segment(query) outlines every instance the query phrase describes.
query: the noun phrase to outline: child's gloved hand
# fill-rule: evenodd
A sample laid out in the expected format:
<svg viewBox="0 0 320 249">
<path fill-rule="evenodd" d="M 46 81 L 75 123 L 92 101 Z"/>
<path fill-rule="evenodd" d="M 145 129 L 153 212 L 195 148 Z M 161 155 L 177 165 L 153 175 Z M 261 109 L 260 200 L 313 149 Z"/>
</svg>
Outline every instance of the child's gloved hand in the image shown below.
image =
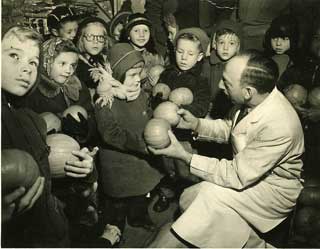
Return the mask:
<svg viewBox="0 0 320 249">
<path fill-rule="evenodd" d="M 62 131 L 63 133 L 72 137 L 76 139 L 77 140 L 86 138 L 88 133 L 88 122 L 84 116 L 79 112 L 78 111 L 78 116 L 80 120 L 80 122 L 79 122 L 70 114 L 69 114 L 65 117 L 62 118 Z"/>
</svg>

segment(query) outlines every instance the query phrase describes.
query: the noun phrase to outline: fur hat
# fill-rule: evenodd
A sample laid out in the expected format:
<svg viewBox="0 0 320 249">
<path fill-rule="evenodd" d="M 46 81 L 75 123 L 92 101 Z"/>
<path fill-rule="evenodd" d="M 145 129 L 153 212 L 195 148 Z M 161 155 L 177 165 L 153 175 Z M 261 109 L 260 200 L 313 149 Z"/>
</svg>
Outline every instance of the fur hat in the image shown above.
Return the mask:
<svg viewBox="0 0 320 249">
<path fill-rule="evenodd" d="M 218 32 L 223 32 L 224 30 L 228 30 L 232 31 L 241 41 L 242 33 L 242 29 L 241 24 L 236 22 L 232 20 L 222 20 L 215 25 L 212 30 L 212 35 L 214 38 L 214 35 Z"/>
<path fill-rule="evenodd" d="M 135 13 L 128 16 L 128 20 L 125 26 L 126 35 L 128 36 L 132 28 L 137 25 L 143 24 L 149 27 L 150 30 L 152 28 L 152 24 L 150 20 L 149 20 L 145 14 L 139 13 Z"/>
<path fill-rule="evenodd" d="M 191 34 L 198 38 L 199 42 L 200 40 L 201 48 L 203 53 L 206 53 L 209 43 L 209 38 L 205 31 L 200 28 L 196 27 L 191 27 L 193 28 L 187 28 L 180 30 L 176 36 L 175 40 L 175 44 L 177 44 L 177 42 L 181 35 L 186 34 Z"/>
<path fill-rule="evenodd" d="M 63 22 L 68 21 L 72 21 L 76 20 L 78 16 L 75 13 L 70 7 L 63 6 L 59 6 L 50 12 L 47 18 L 47 25 L 50 31 L 52 29 L 57 29 L 60 27 L 60 23 Z"/>
<path fill-rule="evenodd" d="M 113 77 L 118 80 L 122 80 L 124 74 L 131 68 L 138 63 L 144 61 L 141 52 L 138 51 L 133 48 L 130 44 L 126 43 L 117 43 L 110 49 L 109 54 L 109 59 L 112 71 L 113 71 Z"/>
</svg>

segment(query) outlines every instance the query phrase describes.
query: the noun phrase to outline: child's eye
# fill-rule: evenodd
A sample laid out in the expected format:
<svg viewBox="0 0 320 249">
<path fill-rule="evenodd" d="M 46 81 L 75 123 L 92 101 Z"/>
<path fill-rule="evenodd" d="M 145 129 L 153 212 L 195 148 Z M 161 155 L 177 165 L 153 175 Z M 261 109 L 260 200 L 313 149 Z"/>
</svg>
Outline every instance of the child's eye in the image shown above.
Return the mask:
<svg viewBox="0 0 320 249">
<path fill-rule="evenodd" d="M 14 59 L 15 60 L 19 60 L 19 58 L 18 54 L 14 53 L 10 53 L 9 56 L 10 57 Z"/>
<path fill-rule="evenodd" d="M 31 61 L 30 64 L 31 65 L 35 67 L 38 67 L 39 63 L 38 61 Z"/>
</svg>

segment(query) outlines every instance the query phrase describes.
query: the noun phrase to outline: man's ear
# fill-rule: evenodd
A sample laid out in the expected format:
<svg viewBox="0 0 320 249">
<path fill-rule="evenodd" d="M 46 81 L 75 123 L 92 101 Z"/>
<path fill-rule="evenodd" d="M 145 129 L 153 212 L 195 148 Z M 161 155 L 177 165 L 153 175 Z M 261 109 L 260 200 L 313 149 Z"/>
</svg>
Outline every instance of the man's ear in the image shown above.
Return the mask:
<svg viewBox="0 0 320 249">
<path fill-rule="evenodd" d="M 202 52 L 200 53 L 199 54 L 197 60 L 198 62 L 201 61 L 204 56 L 204 53 Z"/>
<path fill-rule="evenodd" d="M 51 33 L 55 36 L 59 36 L 58 30 L 56 29 L 51 29 Z"/>
<path fill-rule="evenodd" d="M 247 86 L 242 89 L 242 90 L 244 94 L 244 99 L 247 101 L 251 100 L 256 91 L 256 89 L 250 86 Z"/>
</svg>

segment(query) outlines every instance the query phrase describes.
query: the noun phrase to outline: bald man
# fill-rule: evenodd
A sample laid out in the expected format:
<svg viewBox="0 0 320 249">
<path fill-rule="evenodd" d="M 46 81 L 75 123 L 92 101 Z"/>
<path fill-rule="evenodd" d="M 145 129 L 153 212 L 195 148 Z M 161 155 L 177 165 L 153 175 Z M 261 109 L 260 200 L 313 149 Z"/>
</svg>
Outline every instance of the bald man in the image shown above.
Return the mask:
<svg viewBox="0 0 320 249">
<path fill-rule="evenodd" d="M 229 247 L 266 247 L 267 243 L 256 234 L 255 229 L 263 233 L 268 232 L 283 221 L 292 210 L 302 189 L 301 178 L 302 163 L 301 156 L 304 150 L 304 139 L 301 125 L 298 116 L 290 104 L 275 86 L 278 75 L 277 66 L 273 61 L 255 53 L 246 52 L 232 58 L 226 65 L 220 86 L 233 103 L 240 106 L 232 119 L 220 120 L 213 120 L 199 119 L 186 110 L 180 109 L 178 112 L 182 117 L 178 127 L 192 130 L 196 138 L 222 143 L 232 142 L 234 156 L 233 160 L 211 158 L 190 153 L 184 150 L 173 134 L 169 131 L 171 145 L 164 149 L 157 150 L 149 148 L 155 155 L 164 155 L 182 160 L 187 163 L 191 173 L 203 179 L 202 182 L 186 189 L 180 199 L 180 206 L 183 212 L 181 216 L 171 225 L 164 226 L 150 247 L 184 247 L 189 246 L 218 248 Z"/>
</svg>

